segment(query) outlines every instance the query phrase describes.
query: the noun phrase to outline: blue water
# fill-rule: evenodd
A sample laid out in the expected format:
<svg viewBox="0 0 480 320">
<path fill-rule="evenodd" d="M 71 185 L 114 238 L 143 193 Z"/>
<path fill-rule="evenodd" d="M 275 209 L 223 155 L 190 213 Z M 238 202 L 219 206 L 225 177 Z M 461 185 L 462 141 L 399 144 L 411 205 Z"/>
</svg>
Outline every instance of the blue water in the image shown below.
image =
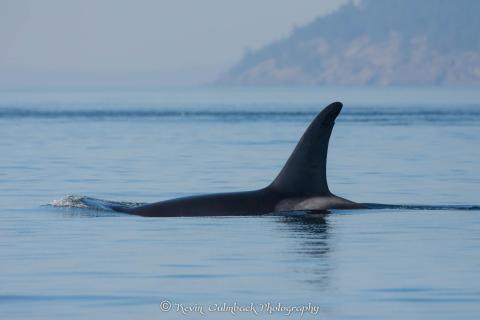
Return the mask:
<svg viewBox="0 0 480 320">
<path fill-rule="evenodd" d="M 302 318 L 342 319 L 477 319 L 480 312 L 480 210 L 460 210 L 480 203 L 480 94 L 473 88 L 205 88 L 197 89 L 166 89 L 145 92 L 27 91 L 0 92 L 0 319 L 252 319 L 301 318 L 300 313 L 268 312 L 265 304 L 285 307 L 318 306 L 318 313 L 306 310 Z M 265 186 L 275 177 L 313 116 L 326 104 L 337 99 L 346 104 L 336 123 L 329 150 L 328 177 L 332 192 L 355 201 L 420 206 L 415 210 L 403 208 L 332 212 L 324 217 L 280 216 L 213 218 L 140 218 L 92 208 L 76 208 L 81 197 L 124 202 L 150 202 L 174 197 L 211 192 L 248 190 Z M 258 315 L 247 311 L 235 314 L 207 309 L 221 304 L 255 307 Z M 181 305 L 194 309 L 188 316 L 175 309 Z M 161 301 L 169 301 L 171 311 L 161 311 Z"/>
</svg>

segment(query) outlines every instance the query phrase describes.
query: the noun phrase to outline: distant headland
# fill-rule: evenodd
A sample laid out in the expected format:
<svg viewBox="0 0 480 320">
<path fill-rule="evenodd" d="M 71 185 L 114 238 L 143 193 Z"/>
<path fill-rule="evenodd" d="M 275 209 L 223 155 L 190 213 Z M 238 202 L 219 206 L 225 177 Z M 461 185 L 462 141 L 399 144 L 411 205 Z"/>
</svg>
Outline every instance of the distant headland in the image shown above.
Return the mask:
<svg viewBox="0 0 480 320">
<path fill-rule="evenodd" d="M 365 0 L 350 2 L 329 15 L 317 18 L 307 25 L 295 28 L 289 36 L 255 51 L 245 53 L 244 57 L 229 70 L 222 74 L 217 81 L 218 84 L 241 85 L 417 85 L 469 85 L 480 84 L 480 20 L 478 16 L 480 9 L 480 1 L 474 0 Z"/>
</svg>

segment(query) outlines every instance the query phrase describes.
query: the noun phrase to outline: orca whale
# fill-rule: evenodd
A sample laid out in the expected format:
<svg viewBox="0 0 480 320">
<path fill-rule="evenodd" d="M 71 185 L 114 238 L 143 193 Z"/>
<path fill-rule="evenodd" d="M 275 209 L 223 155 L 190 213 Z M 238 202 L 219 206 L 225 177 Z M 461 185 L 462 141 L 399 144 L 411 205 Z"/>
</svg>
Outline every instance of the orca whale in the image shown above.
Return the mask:
<svg viewBox="0 0 480 320">
<path fill-rule="evenodd" d="M 341 111 L 343 105 L 339 102 L 334 102 L 323 109 L 314 119 L 301 138 L 293 152 L 279 174 L 269 186 L 255 191 L 210 194 L 178 198 L 134 207 L 112 206 L 113 210 L 139 216 L 150 217 L 206 216 L 262 215 L 270 213 L 294 211 L 312 211 L 334 209 L 347 209 L 366 208 L 365 204 L 358 203 L 336 196 L 330 192 L 327 182 L 326 169 L 328 146 L 335 120 Z"/>
</svg>

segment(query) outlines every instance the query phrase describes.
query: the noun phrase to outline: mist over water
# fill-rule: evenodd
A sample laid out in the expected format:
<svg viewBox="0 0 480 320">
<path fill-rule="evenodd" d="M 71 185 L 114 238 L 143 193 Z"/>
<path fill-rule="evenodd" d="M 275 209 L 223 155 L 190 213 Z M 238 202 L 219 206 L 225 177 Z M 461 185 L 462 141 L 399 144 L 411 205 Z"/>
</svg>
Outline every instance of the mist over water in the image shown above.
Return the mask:
<svg viewBox="0 0 480 320">
<path fill-rule="evenodd" d="M 475 319 L 480 311 L 478 260 L 480 221 L 479 210 L 458 210 L 480 203 L 477 190 L 480 183 L 480 95 L 469 88 L 366 88 L 274 88 L 207 88 L 136 92 L 3 92 L 0 100 L 0 317 L 9 319 L 94 318 L 186 318 L 176 311 L 162 312 L 159 305 L 162 300 L 187 304 L 239 303 L 244 304 L 280 303 L 291 306 L 311 303 L 320 307 L 319 315 L 306 314 L 305 318 Z M 174 218 L 148 219 L 71 205 L 81 198 L 137 203 L 210 192 L 248 190 L 266 186 L 276 176 L 314 115 L 334 99 L 346 103 L 334 127 L 329 150 L 328 175 L 330 188 L 335 194 L 360 202 L 416 205 L 418 210 L 403 207 L 356 211 L 333 211 L 324 217 L 282 216 L 215 218 Z M 208 313 L 208 319 L 252 319 L 252 314 Z M 281 319 L 283 314 L 262 314 L 260 318 Z M 55 201 L 61 207 L 45 206 Z"/>
</svg>

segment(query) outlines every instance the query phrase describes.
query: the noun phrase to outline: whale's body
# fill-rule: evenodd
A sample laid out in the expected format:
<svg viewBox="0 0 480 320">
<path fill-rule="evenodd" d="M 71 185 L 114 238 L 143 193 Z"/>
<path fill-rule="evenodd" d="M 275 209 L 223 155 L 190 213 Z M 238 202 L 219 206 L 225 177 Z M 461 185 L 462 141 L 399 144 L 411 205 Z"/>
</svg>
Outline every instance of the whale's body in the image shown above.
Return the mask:
<svg viewBox="0 0 480 320">
<path fill-rule="evenodd" d="M 173 199 L 131 208 L 120 206 L 113 206 L 114 210 L 140 216 L 153 217 L 190 216 L 221 216 L 244 215 L 259 215 L 277 212 L 303 210 L 319 210 L 364 208 L 365 205 L 346 200 L 331 193 L 328 187 L 326 173 L 326 165 L 329 139 L 336 119 L 342 108 L 342 103 L 335 102 L 323 109 L 312 122 L 300 140 L 284 167 L 274 181 L 268 186 L 260 190 L 241 192 L 210 194 Z"/>
</svg>

